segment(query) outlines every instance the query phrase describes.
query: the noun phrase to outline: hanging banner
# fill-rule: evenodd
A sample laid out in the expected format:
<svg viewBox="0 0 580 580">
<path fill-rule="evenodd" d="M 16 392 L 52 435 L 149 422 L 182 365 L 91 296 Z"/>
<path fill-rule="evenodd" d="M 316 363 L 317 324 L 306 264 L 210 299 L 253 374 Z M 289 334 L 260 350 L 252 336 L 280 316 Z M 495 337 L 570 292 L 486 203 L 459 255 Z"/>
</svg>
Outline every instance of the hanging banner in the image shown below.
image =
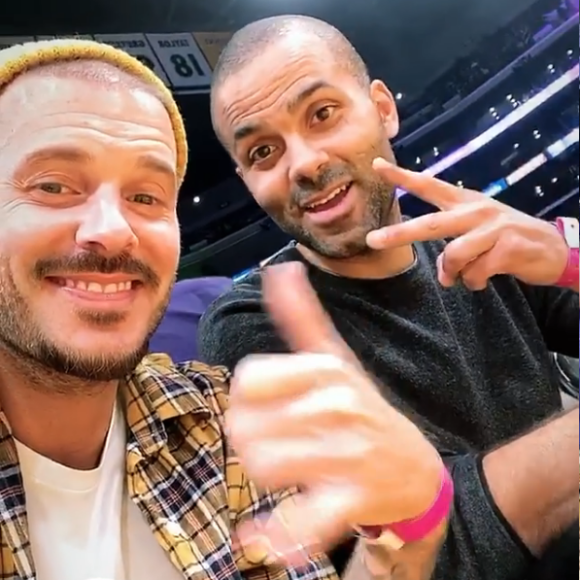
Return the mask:
<svg viewBox="0 0 580 580">
<path fill-rule="evenodd" d="M 194 32 L 193 36 L 198 45 L 203 53 L 205 58 L 212 70 L 214 70 L 220 54 L 234 34 L 230 32 L 202 32 L 198 33 Z"/>
<path fill-rule="evenodd" d="M 196 92 L 208 93 L 211 81 L 211 70 L 202 52 L 190 33 L 179 33 L 177 34 L 146 34 L 147 38 L 154 52 L 164 69 L 172 87 L 178 91 L 186 88 L 189 93 Z"/>
<path fill-rule="evenodd" d="M 57 38 L 74 38 L 92 40 L 108 44 L 126 52 L 139 60 L 157 74 L 176 94 L 206 94 L 210 91 L 212 72 L 223 49 L 232 36 L 230 32 L 196 32 L 192 33 L 152 34 L 135 33 L 57 36 L 49 35 L 38 35 L 34 37 L 22 37 L 18 36 L 0 37 L 0 50 L 14 45 L 37 40 L 51 40 Z"/>
<path fill-rule="evenodd" d="M 129 33 L 125 34 L 94 35 L 95 40 L 107 44 L 124 51 L 134 57 L 147 66 L 154 72 L 169 86 L 171 84 L 162 66 L 150 45 L 145 35 L 140 33 Z"/>
</svg>

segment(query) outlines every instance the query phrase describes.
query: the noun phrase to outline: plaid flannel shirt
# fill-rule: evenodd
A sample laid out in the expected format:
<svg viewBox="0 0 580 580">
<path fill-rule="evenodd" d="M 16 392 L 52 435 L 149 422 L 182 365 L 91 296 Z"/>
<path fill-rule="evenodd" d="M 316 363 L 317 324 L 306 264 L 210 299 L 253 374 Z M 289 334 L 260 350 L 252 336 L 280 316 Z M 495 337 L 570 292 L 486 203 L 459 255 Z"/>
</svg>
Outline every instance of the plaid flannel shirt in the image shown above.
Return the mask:
<svg viewBox="0 0 580 580">
<path fill-rule="evenodd" d="M 226 407 L 229 376 L 225 370 L 194 363 L 174 366 L 166 356 L 155 355 L 146 358 L 122 387 L 127 424 L 126 479 L 129 495 L 142 511 L 159 543 L 186 580 L 338 580 L 336 573 L 323 557 L 300 569 L 287 569 L 267 563 L 233 546 L 232 532 L 242 519 L 268 512 L 280 502 L 288 499 L 289 494 L 261 495 L 247 479 L 238 460 L 231 454 L 224 440 L 223 415 Z M 37 580 L 28 535 L 25 498 L 15 445 L 3 415 L 0 424 L 0 580 Z"/>
</svg>

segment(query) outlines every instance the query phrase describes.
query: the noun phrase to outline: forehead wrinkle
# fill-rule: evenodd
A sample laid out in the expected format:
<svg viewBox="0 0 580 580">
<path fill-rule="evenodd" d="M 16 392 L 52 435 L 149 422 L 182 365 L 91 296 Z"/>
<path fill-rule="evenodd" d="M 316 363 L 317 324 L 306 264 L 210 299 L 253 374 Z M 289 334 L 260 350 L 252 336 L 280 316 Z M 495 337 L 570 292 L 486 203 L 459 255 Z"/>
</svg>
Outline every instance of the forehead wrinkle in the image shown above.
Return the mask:
<svg viewBox="0 0 580 580">
<path fill-rule="evenodd" d="M 100 139 L 103 144 L 107 142 L 113 143 L 117 137 L 128 142 L 148 141 L 162 134 L 160 130 L 148 126 L 145 128 L 139 123 L 127 121 L 120 116 L 116 119 L 112 119 L 116 124 L 114 138 L 107 130 L 107 120 L 100 115 L 76 113 L 77 112 L 68 113 L 64 112 L 45 113 L 41 118 L 19 118 L 16 123 L 2 123 L 2 118 L 0 114 L 0 131 L 4 132 L 0 146 L 7 146 L 15 143 L 24 142 L 44 131 L 53 129 L 64 123 L 74 124 L 75 117 L 80 117 L 83 121 L 82 126 L 76 126 L 77 134 L 94 135 Z M 139 134 L 135 134 L 135 129 L 142 129 Z M 61 122 L 60 116 L 64 117 Z"/>
<path fill-rule="evenodd" d="M 298 93 L 292 89 L 305 81 L 309 76 L 313 76 L 311 67 L 303 66 L 313 60 L 311 55 L 301 55 L 288 65 L 284 67 L 284 71 L 257 90 L 251 86 L 249 75 L 240 74 L 233 77 L 222 87 L 221 98 L 223 103 L 223 95 L 233 86 L 242 87 L 236 90 L 237 95 L 230 103 L 223 106 L 224 119 L 229 126 L 230 131 L 241 119 L 245 119 L 258 112 L 272 108 L 288 93 Z M 296 78 L 291 78 L 296 68 Z M 258 90 L 266 88 L 265 92 L 259 93 Z M 258 107 L 258 111 L 254 110 Z"/>
<path fill-rule="evenodd" d="M 77 131 L 94 132 L 111 140 L 110 132 L 106 131 L 107 123 L 114 122 L 114 136 L 133 141 L 163 138 L 165 134 L 161 123 L 150 123 L 149 110 L 153 102 L 147 102 L 147 99 L 155 99 L 160 111 L 163 105 L 150 93 L 146 93 L 138 86 L 130 90 L 135 92 L 135 98 L 139 98 L 138 91 L 143 98 L 138 108 L 142 119 L 126 120 L 126 105 L 123 101 L 107 100 L 107 104 L 112 104 L 96 114 L 84 107 L 81 101 L 77 102 L 64 91 L 60 100 L 51 98 L 44 89 L 47 83 L 40 83 L 40 87 L 33 83 L 28 82 L 9 86 L 9 90 L 0 99 L 0 147 L 9 145 L 13 141 L 26 140 L 44 130 L 73 125 Z M 41 111 L 39 115 L 15 114 L 14 107 L 22 108 L 23 104 L 30 110 L 35 107 L 34 99 L 49 101 L 57 110 L 46 109 Z M 176 156 L 176 148 L 172 137 L 170 147 L 173 155 Z M 167 124 L 170 128 L 171 119 L 163 106 L 163 115 L 167 116 Z M 74 79 L 73 82 L 88 82 L 83 79 Z M 71 84 L 71 90 L 74 98 L 75 85 Z M 118 85 L 114 90 L 121 92 Z M 157 109 L 155 104 L 151 110 Z"/>
</svg>

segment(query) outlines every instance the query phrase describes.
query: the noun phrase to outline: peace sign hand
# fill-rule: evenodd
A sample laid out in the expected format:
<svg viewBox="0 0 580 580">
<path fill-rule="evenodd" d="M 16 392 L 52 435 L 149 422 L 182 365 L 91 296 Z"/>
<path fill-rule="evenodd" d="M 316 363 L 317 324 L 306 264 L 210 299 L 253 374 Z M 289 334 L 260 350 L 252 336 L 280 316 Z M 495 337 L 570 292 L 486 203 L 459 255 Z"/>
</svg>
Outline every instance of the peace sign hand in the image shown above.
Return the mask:
<svg viewBox="0 0 580 580">
<path fill-rule="evenodd" d="M 566 267 L 568 259 L 568 247 L 563 237 L 553 225 L 525 214 L 475 191 L 454 186 L 432 177 L 406 170 L 389 163 L 383 159 L 376 159 L 373 167 L 386 181 L 411 193 L 441 210 L 408 221 L 371 232 L 367 237 L 367 244 L 374 249 L 386 249 L 418 242 L 454 238 L 446 247 L 438 262 L 439 281 L 445 286 L 451 286 L 461 279 L 471 290 L 481 290 L 485 288 L 489 279 L 495 275 L 509 274 L 531 285 L 553 285 L 559 280 Z"/>
<path fill-rule="evenodd" d="M 227 419 L 231 442 L 252 481 L 270 489 L 298 487 L 302 490 L 295 503 L 285 509 L 282 518 L 272 517 L 263 529 L 258 521 L 238 530 L 242 542 L 259 534 L 265 540 L 270 552 L 291 562 L 301 545 L 313 552 L 329 547 L 350 531 L 353 525 L 382 525 L 416 517 L 431 506 L 440 488 L 441 461 L 437 452 L 414 424 L 385 401 L 352 352 L 340 337 L 319 302 L 299 264 L 269 267 L 264 280 L 265 300 L 277 327 L 297 354 L 254 356 L 245 359 L 235 371 L 231 391 L 231 407 Z"/>
</svg>

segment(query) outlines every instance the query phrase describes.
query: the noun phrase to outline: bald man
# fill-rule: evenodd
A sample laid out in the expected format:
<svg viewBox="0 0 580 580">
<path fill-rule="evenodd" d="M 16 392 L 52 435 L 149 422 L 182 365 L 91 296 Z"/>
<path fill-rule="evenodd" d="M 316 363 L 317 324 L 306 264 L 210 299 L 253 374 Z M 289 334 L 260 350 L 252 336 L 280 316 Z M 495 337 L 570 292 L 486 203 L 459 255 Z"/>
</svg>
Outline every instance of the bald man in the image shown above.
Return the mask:
<svg viewBox="0 0 580 580">
<path fill-rule="evenodd" d="M 578 526 L 578 411 L 564 412 L 552 372 L 550 350 L 578 357 L 578 222 L 563 216 L 553 224 L 534 219 L 477 192 L 456 187 L 397 167 L 391 142 L 400 130 L 396 100 L 382 79 L 371 79 L 365 63 L 347 38 L 329 23 L 303 16 L 287 15 L 255 21 L 237 32 L 221 54 L 212 82 L 211 106 L 214 128 L 253 198 L 294 241 L 268 262 L 272 266 L 302 265 L 338 332 L 372 377 L 377 377 L 383 397 L 414 420 L 433 439 L 455 480 L 455 507 L 434 574 L 436 580 L 526 580 L 537 559 L 565 528 Z M 242 279 L 211 306 L 201 323 L 201 354 L 207 362 L 233 367 L 250 355 L 288 352 L 292 346 L 267 309 L 261 271 Z M 400 187 L 442 210 L 410 221 L 402 218 L 396 193 Z M 434 535 L 427 512 L 416 511 L 413 520 L 420 533 L 400 551 L 411 554 Z M 337 563 L 350 553 L 337 553 Z M 309 348 L 325 348 L 323 340 Z"/>
</svg>

